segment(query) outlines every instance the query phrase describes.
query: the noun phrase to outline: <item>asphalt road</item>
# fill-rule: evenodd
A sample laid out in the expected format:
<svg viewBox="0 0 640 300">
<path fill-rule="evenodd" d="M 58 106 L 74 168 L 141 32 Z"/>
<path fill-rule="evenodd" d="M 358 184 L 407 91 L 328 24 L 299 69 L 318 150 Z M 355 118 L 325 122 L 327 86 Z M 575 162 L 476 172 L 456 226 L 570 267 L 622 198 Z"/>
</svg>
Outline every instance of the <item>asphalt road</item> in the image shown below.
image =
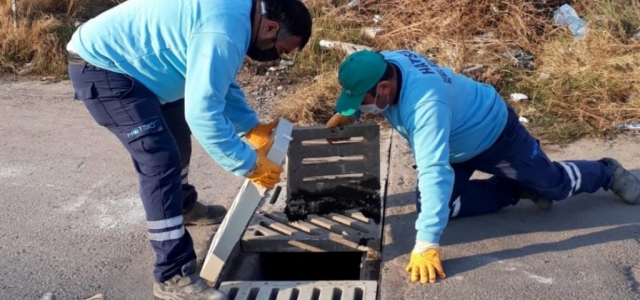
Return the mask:
<svg viewBox="0 0 640 300">
<path fill-rule="evenodd" d="M 152 299 L 152 266 L 155 257 L 147 241 L 144 213 L 138 193 L 137 177 L 127 153 L 116 138 L 93 122 L 82 103 L 72 100 L 73 92 L 69 81 L 51 84 L 43 82 L 14 82 L 2 81 L 0 85 L 0 209 L 0 288 L 0 299 L 38 300 L 47 292 L 54 293 L 57 299 L 85 299 L 101 292 L 108 299 Z M 189 179 L 199 190 L 201 200 L 205 203 L 218 203 L 229 207 L 244 180 L 221 170 L 196 143 L 194 148 Z M 197 252 L 202 260 L 216 227 L 188 228 L 194 238 Z"/>
<path fill-rule="evenodd" d="M 416 174 L 412 168 L 413 160 L 408 148 L 399 135 L 394 134 L 393 140 L 383 248 L 381 300 L 414 299 L 545 299 L 640 299 L 640 205 L 632 206 L 622 202 L 611 192 L 600 191 L 592 195 L 581 195 L 556 203 L 550 212 L 539 211 L 530 201 L 526 200 L 492 215 L 450 220 L 441 240 L 443 267 L 447 277 L 432 284 L 411 283 L 405 268 L 415 241 L 415 221 L 417 217 L 414 206 Z M 614 157 L 639 176 L 640 158 L 637 138 L 626 136 L 611 142 L 583 140 L 562 149 L 558 147 L 546 147 L 545 151 L 553 160 L 570 159 L 598 159 L 604 156 Z"/>
</svg>

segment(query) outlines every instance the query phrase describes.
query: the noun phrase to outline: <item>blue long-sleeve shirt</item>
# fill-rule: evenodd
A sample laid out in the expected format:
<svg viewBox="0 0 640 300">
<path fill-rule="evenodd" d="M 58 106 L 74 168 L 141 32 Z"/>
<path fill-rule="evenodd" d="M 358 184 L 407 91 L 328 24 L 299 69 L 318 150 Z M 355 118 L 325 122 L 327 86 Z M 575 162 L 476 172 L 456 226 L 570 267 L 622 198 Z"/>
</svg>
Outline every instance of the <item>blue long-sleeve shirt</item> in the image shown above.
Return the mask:
<svg viewBox="0 0 640 300">
<path fill-rule="evenodd" d="M 454 182 L 454 172 L 450 163 L 459 163 L 470 159 L 490 147 L 501 133 L 506 124 L 507 116 L 506 104 L 492 86 L 474 81 L 447 68 L 438 66 L 415 52 L 402 50 L 403 51 L 382 51 L 385 59 L 399 67 L 402 78 L 398 103 L 385 110 L 383 114 L 395 129 L 410 143 L 417 166 L 419 185 L 421 196 L 421 212 L 416 222 L 417 239 L 425 242 L 438 243 L 441 235 L 448 222 L 450 200 Z"/>
<path fill-rule="evenodd" d="M 251 0 L 236 0 L 232 1 L 218 0 L 129 0 L 81 25 L 73 35 L 69 46 L 86 61 L 101 68 L 133 77 L 152 91 L 161 103 L 171 102 L 184 98 L 186 120 L 193 134 L 206 151 L 221 167 L 240 176 L 245 174 L 252 168 L 257 158 L 251 147 L 240 139 L 239 135 L 244 134 L 259 123 L 256 113 L 248 106 L 244 94 L 236 82 L 235 77 L 243 62 L 251 37 Z"/>
</svg>

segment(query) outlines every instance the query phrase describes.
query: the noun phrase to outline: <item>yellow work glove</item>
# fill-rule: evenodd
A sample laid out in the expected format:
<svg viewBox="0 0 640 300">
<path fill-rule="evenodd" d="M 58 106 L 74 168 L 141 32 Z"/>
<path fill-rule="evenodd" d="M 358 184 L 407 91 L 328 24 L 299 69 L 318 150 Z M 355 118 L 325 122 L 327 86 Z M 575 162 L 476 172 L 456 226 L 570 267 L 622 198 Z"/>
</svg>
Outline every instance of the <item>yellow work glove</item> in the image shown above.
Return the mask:
<svg viewBox="0 0 640 300">
<path fill-rule="evenodd" d="M 279 118 L 274 119 L 276 120 L 266 124 L 259 124 L 246 133 L 245 137 L 250 144 L 255 148 L 258 153 L 261 153 L 266 156 L 271 147 L 273 143 L 273 139 L 271 137 L 272 132 L 279 122 Z"/>
<path fill-rule="evenodd" d="M 283 171 L 282 167 L 273 163 L 266 158 L 266 153 L 263 153 L 256 151 L 258 157 L 255 165 L 250 173 L 246 177 L 256 184 L 264 187 L 268 189 L 274 188 L 276 184 L 280 182 L 280 176 Z M 273 142 L 269 143 L 272 144 Z"/>
<path fill-rule="evenodd" d="M 440 258 L 440 253 L 438 245 L 436 244 L 419 241 L 417 241 L 416 245 L 411 254 L 410 261 L 406 267 L 406 271 L 411 273 L 411 281 L 414 282 L 419 281 L 424 284 L 428 282 L 432 283 L 436 283 L 436 274 L 441 278 L 445 278 L 446 276 L 443 269 Z"/>
<path fill-rule="evenodd" d="M 338 113 L 335 113 L 329 120 L 326 124 L 327 128 L 333 128 L 341 126 L 349 125 L 349 124 L 353 123 L 354 119 L 352 117 L 344 116 Z M 331 144 L 334 142 L 338 141 L 342 141 L 349 140 L 349 138 L 327 138 L 328 143 Z"/>
</svg>

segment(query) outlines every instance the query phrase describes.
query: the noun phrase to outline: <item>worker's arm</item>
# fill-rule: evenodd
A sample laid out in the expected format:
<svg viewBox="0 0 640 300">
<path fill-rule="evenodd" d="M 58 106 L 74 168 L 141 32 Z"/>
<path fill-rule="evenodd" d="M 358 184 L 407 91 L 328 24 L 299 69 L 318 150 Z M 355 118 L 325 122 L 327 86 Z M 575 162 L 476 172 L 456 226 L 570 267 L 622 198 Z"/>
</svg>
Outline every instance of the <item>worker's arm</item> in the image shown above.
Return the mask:
<svg viewBox="0 0 640 300">
<path fill-rule="evenodd" d="M 187 64 L 185 94 L 185 116 L 193 134 L 208 154 L 224 169 L 230 171 L 239 176 L 246 175 L 255 164 L 257 157 L 251 147 L 242 141 L 234 129 L 234 123 L 239 124 L 241 123 L 237 116 L 232 117 L 237 121 L 232 121 L 225 112 L 230 113 L 244 112 L 248 115 L 248 109 L 243 109 L 242 105 L 232 104 L 227 109 L 226 97 L 244 58 L 244 52 L 228 35 L 220 33 L 195 32 L 190 35 L 187 52 Z"/>
<path fill-rule="evenodd" d="M 445 103 L 438 101 L 420 102 L 416 107 L 415 115 L 410 125 L 410 138 L 417 167 L 419 183 L 418 187 L 421 195 L 421 211 L 416 222 L 417 240 L 430 243 L 438 243 L 441 235 L 448 221 L 449 211 L 449 204 L 454 182 L 454 173 L 449 161 L 449 134 L 451 126 L 451 110 Z"/>
<path fill-rule="evenodd" d="M 427 101 L 416 104 L 414 117 L 407 121 L 411 144 L 417 165 L 419 184 L 419 190 L 421 194 L 421 211 L 416 222 L 417 235 L 415 245 L 411 253 L 409 263 L 406 267 L 407 271 L 411 273 L 411 282 L 418 281 L 436 283 L 436 276 L 445 279 L 446 275 L 441 264 L 439 244 L 440 237 L 448 221 L 449 209 L 448 204 L 453 186 L 454 174 L 449 162 L 449 132 L 451 125 L 451 113 L 449 108 L 445 103 L 438 101 Z M 426 93 L 428 97 L 432 93 Z"/>
<path fill-rule="evenodd" d="M 234 126 L 236 133 L 241 136 L 245 134 L 260 123 L 256 113 L 248 104 L 246 100 L 245 95 L 235 80 L 230 85 L 225 98 L 226 104 L 224 112 L 225 116 L 230 119 Z"/>
</svg>

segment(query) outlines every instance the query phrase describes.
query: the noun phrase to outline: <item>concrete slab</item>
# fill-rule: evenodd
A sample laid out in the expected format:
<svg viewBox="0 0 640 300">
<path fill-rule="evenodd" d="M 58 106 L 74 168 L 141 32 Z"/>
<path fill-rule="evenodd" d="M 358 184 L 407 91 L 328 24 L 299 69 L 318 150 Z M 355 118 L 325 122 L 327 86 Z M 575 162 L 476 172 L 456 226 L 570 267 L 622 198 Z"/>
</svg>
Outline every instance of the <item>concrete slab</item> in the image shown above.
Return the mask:
<svg viewBox="0 0 640 300">
<path fill-rule="evenodd" d="M 222 282 L 219 289 L 224 292 L 229 296 L 229 300 L 376 300 L 377 281 L 303 281 L 299 282 L 277 281 L 253 281 L 251 282 Z"/>
<path fill-rule="evenodd" d="M 380 300 L 415 299 L 640 299 L 638 279 L 640 279 L 640 205 L 632 206 L 622 203 L 613 193 L 601 191 L 592 195 L 581 195 L 555 204 L 549 213 L 541 211 L 526 199 L 495 214 L 471 218 L 450 220 L 441 241 L 444 270 L 448 277 L 433 284 L 411 283 L 405 269 L 415 238 L 415 204 L 416 172 L 411 167 L 414 163 L 411 151 L 402 137 L 394 133 L 383 241 Z M 640 163 L 639 155 L 629 155 L 635 149 L 629 141 L 637 142 L 637 138 L 626 138 L 610 142 L 583 140 L 566 148 L 542 146 L 551 159 L 598 159 L 604 156 L 614 157 L 637 174 Z"/>
<path fill-rule="evenodd" d="M 288 171 L 281 184 L 282 191 L 274 202 L 267 198 L 263 199 L 258 210 L 247 227 L 242 240 L 242 250 L 248 252 L 300 252 L 309 251 L 314 252 L 337 251 L 379 251 L 381 243 L 382 224 L 377 224 L 356 210 L 351 210 L 341 214 L 335 213 L 321 216 L 310 215 L 306 221 L 289 222 L 284 213 L 287 196 L 290 191 L 289 185 L 296 186 L 302 183 L 301 173 L 316 177 L 319 172 L 328 175 L 356 173 L 379 177 L 381 184 L 380 194 L 385 195 L 388 170 L 388 163 L 390 144 L 390 130 L 378 132 L 378 125 L 357 124 L 351 132 L 344 130 L 337 130 L 332 133 L 321 127 L 294 128 L 292 135 L 293 139 L 285 167 Z M 363 168 L 353 170 L 343 166 L 330 172 L 319 167 L 310 169 L 302 163 L 309 156 L 323 159 L 322 155 L 333 155 L 337 153 L 319 154 L 302 149 L 302 144 L 309 141 L 319 140 L 316 145 L 331 148 L 339 145 L 327 145 L 325 139 L 329 133 L 337 137 L 351 136 L 359 146 L 353 154 L 360 155 L 360 159 L 348 161 L 362 164 Z M 318 186 L 311 187 L 317 190 L 323 188 Z M 325 161 L 316 166 L 324 166 Z M 372 154 L 373 149 L 377 151 L 376 155 Z M 371 132 L 372 127 L 377 131 Z M 358 142 L 357 137 L 362 137 Z"/>
<path fill-rule="evenodd" d="M 201 277 L 215 284 L 216 284 L 226 262 L 232 253 L 243 234 L 243 230 L 248 223 L 261 200 L 267 191 L 264 187 L 256 185 L 248 179 L 246 179 L 223 221 L 211 244 L 200 273 Z M 271 137 L 274 142 L 270 150 L 267 155 L 268 159 L 276 164 L 281 165 L 284 161 L 291 138 L 291 133 L 293 126 L 288 120 L 281 118 L 273 132 Z"/>
</svg>

